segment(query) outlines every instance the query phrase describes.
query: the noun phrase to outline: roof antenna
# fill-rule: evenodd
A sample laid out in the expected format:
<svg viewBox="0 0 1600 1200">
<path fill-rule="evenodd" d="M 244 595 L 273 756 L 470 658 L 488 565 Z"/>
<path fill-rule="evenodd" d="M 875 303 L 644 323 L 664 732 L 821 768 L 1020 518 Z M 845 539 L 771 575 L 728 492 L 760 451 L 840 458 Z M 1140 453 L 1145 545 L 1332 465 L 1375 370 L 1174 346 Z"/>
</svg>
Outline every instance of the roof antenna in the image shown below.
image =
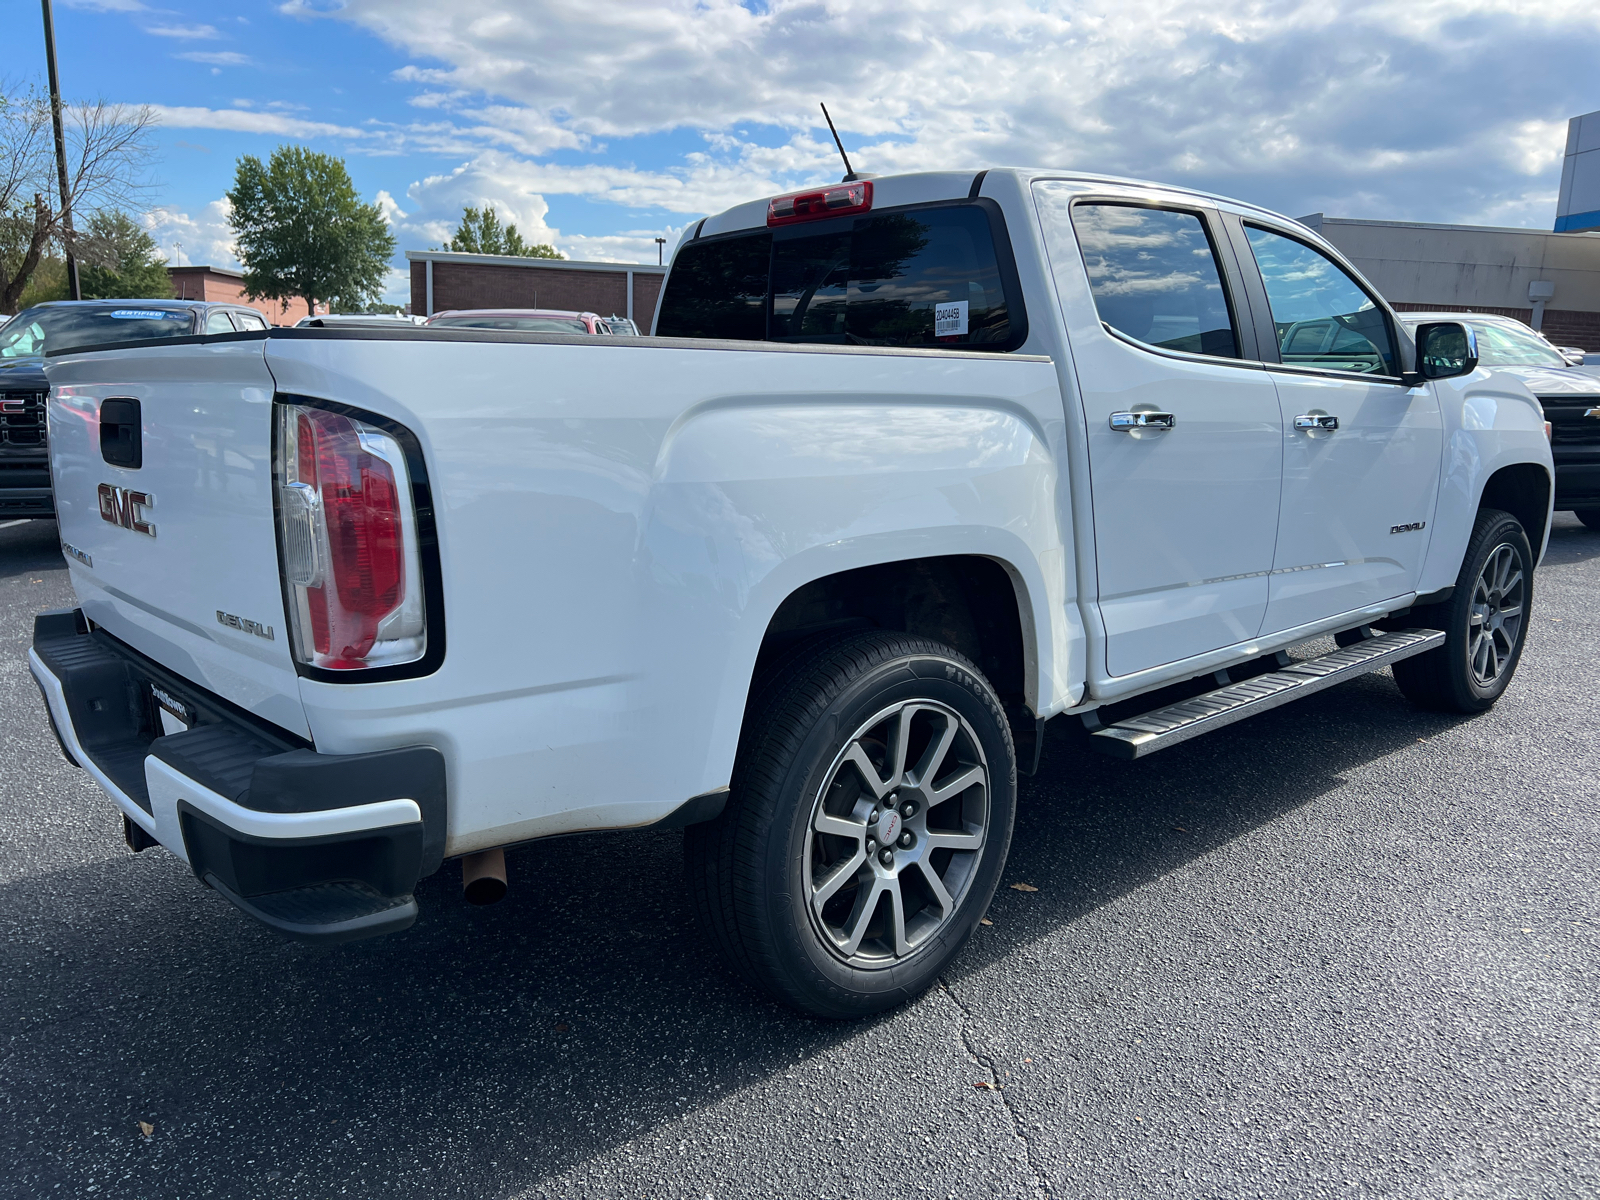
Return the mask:
<svg viewBox="0 0 1600 1200">
<path fill-rule="evenodd" d="M 824 103 L 819 106 L 821 107 L 833 138 L 844 162 L 846 173 L 842 182 L 852 182 L 861 177 L 853 170 L 838 134 Z"/>
</svg>

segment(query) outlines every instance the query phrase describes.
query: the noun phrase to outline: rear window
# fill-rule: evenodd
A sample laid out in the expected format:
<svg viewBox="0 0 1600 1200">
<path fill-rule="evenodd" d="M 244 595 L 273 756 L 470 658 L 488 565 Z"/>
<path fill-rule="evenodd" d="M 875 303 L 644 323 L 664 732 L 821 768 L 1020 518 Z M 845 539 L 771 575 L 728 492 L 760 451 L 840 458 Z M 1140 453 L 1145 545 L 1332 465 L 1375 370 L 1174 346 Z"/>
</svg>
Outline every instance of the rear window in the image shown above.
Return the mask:
<svg viewBox="0 0 1600 1200">
<path fill-rule="evenodd" d="M 0 331 L 0 358 L 32 357 L 75 347 L 187 335 L 192 332 L 193 315 L 190 309 L 168 310 L 131 305 L 125 307 L 85 308 L 69 307 L 32 309 L 19 314 Z"/>
<path fill-rule="evenodd" d="M 1022 341 L 1021 310 L 1001 268 L 989 212 L 975 203 L 893 212 L 694 242 L 678 251 L 661 305 L 656 333 L 667 336 L 901 347 L 941 347 L 1010 350 Z"/>
</svg>

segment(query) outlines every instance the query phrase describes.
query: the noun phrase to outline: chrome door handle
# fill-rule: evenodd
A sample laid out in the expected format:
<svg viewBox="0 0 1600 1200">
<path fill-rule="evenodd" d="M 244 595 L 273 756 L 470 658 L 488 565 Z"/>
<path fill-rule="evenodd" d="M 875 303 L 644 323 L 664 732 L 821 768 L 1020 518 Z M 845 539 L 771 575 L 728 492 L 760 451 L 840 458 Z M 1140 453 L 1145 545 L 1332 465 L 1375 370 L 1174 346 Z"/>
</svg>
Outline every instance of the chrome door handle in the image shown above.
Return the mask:
<svg viewBox="0 0 1600 1200">
<path fill-rule="evenodd" d="M 1295 417 L 1294 428 L 1298 430 L 1332 431 L 1338 429 L 1339 423 L 1337 416 L 1324 414 L 1308 414 Z"/>
<path fill-rule="evenodd" d="M 1142 429 L 1172 429 L 1175 424 L 1175 415 L 1170 413 L 1145 411 L 1135 412 L 1111 412 L 1109 419 L 1110 429 L 1125 432 Z"/>
</svg>

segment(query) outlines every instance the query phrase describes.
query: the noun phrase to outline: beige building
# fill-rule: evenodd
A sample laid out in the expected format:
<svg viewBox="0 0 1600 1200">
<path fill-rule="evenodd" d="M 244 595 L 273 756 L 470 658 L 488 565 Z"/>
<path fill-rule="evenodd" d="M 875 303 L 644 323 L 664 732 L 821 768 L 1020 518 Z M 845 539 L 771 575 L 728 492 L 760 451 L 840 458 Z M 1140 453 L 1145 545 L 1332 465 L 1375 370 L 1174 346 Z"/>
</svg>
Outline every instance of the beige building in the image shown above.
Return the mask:
<svg viewBox="0 0 1600 1200">
<path fill-rule="evenodd" d="M 1530 229 L 1329 218 L 1320 213 L 1300 218 L 1301 223 L 1316 231 L 1342 251 L 1396 308 L 1403 310 L 1442 310 L 1489 312 L 1514 317 L 1542 330 L 1552 342 L 1600 351 L 1600 232 L 1559 233 Z"/>
</svg>

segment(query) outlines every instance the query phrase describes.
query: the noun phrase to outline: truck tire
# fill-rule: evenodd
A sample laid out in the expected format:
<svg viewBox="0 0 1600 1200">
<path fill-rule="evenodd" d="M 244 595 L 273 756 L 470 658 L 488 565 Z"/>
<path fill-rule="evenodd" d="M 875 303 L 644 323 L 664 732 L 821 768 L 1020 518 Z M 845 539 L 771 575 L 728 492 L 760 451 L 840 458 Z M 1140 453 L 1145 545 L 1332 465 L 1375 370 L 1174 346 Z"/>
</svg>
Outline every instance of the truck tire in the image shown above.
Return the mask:
<svg viewBox="0 0 1600 1200">
<path fill-rule="evenodd" d="M 1413 612 L 1413 624 L 1444 630 L 1448 637 L 1442 648 L 1393 664 L 1393 675 L 1403 694 L 1418 707 L 1435 711 L 1475 713 L 1489 709 L 1509 685 L 1524 647 L 1533 594 L 1533 554 L 1524 529 L 1515 517 L 1504 511 L 1483 508 L 1477 516 L 1463 564 L 1449 601 Z"/>
<path fill-rule="evenodd" d="M 685 831 L 686 880 L 705 930 L 734 971 L 775 999 L 819 1018 L 855 1018 L 899 1005 L 927 989 L 965 942 L 993 898 L 1009 848 L 1015 807 L 1016 769 L 1010 730 L 1000 700 L 974 663 L 939 642 L 901 633 L 866 631 L 824 637 L 793 650 L 753 687 L 728 801 L 720 817 Z"/>
<path fill-rule="evenodd" d="M 1573 510 L 1573 515 L 1583 524 L 1587 527 L 1594 530 L 1600 530 L 1600 508 Z"/>
</svg>

